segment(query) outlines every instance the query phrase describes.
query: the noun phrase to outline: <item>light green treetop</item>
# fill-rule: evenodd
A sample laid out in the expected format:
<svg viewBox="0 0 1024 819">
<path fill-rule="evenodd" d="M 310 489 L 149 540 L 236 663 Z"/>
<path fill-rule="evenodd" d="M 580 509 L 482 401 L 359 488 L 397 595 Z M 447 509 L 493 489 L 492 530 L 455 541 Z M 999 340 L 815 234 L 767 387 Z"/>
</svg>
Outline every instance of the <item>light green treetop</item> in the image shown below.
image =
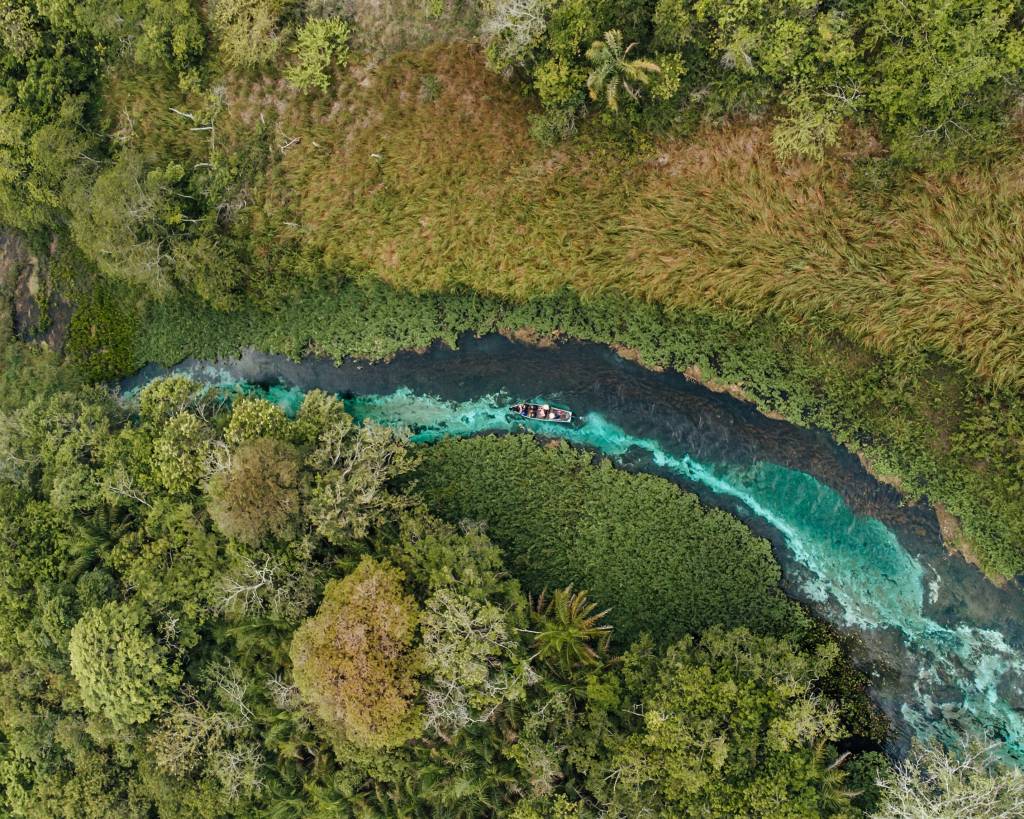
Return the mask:
<svg viewBox="0 0 1024 819">
<path fill-rule="evenodd" d="M 80 687 L 82 699 L 88 709 L 106 716 L 116 725 L 123 726 L 147 722 L 165 704 L 180 681 L 180 674 L 148 628 L 147 618 L 140 607 L 129 603 L 110 602 L 101 607 L 88 610 L 73 628 L 69 646 L 71 670 Z"/>
</svg>

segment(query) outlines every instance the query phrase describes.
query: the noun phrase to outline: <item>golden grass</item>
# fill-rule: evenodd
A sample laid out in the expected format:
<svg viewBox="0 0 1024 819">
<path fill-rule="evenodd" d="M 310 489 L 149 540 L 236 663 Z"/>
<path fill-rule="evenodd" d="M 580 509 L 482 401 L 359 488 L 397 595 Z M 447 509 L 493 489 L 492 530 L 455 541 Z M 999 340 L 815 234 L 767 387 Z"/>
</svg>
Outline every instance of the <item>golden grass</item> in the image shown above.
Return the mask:
<svg viewBox="0 0 1024 819">
<path fill-rule="evenodd" d="M 585 295 L 612 289 L 672 306 L 723 305 L 835 330 L 880 351 L 937 350 L 998 384 L 1024 386 L 1024 170 L 1014 164 L 943 179 L 913 178 L 890 198 L 857 196 L 854 167 L 847 157 L 781 166 L 771 155 L 768 129 L 750 126 L 708 130 L 687 141 L 663 140 L 640 159 L 588 138 L 552 150 L 531 142 L 525 121 L 531 105 L 509 84 L 485 70 L 479 53 L 465 45 L 447 45 L 348 70 L 333 98 L 311 101 L 272 81 L 233 82 L 223 127 L 243 132 L 260 111 L 273 113 L 279 134 L 300 139 L 274 163 L 261 198 L 267 223 L 310 243 L 336 264 L 355 264 L 399 286 L 437 289 L 460 283 L 488 293 L 521 296 L 572 286 Z M 440 93 L 432 99 L 430 78 L 435 76 Z"/>
</svg>

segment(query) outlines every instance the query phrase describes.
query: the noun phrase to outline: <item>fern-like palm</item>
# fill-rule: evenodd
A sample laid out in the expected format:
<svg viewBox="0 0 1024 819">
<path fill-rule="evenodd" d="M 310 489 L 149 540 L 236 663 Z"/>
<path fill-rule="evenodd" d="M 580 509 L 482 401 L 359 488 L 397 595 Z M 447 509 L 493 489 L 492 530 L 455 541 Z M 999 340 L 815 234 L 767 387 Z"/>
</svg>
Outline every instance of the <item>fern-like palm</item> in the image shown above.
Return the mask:
<svg viewBox="0 0 1024 819">
<path fill-rule="evenodd" d="M 845 786 L 846 773 L 841 768 L 848 759 L 851 753 L 846 752 L 829 762 L 829 749 L 824 739 L 820 739 L 814 746 L 812 763 L 818 774 L 823 802 L 828 808 L 836 812 L 841 812 L 849 808 L 852 800 L 860 795 L 860 791 L 854 790 Z"/>
<path fill-rule="evenodd" d="M 660 74 L 661 68 L 650 60 L 629 58 L 630 51 L 636 46 L 635 42 L 624 48 L 621 30 L 612 29 L 606 32 L 603 39 L 594 41 L 586 53 L 586 57 L 593 67 L 588 77 L 587 86 L 592 99 L 597 100 L 603 96 L 610 110 L 617 113 L 621 94 L 625 93 L 627 97 L 636 100 L 642 87 L 650 83 L 652 74 Z"/>
<path fill-rule="evenodd" d="M 568 677 L 579 668 L 593 667 L 600 664 L 602 654 L 606 653 L 611 634 L 611 626 L 600 622 L 609 610 L 595 612 L 597 605 L 587 599 L 586 591 L 574 592 L 571 585 L 563 589 L 558 589 L 549 597 L 545 589 L 533 604 L 533 615 L 537 628 L 534 639 L 537 658 Z"/>
</svg>

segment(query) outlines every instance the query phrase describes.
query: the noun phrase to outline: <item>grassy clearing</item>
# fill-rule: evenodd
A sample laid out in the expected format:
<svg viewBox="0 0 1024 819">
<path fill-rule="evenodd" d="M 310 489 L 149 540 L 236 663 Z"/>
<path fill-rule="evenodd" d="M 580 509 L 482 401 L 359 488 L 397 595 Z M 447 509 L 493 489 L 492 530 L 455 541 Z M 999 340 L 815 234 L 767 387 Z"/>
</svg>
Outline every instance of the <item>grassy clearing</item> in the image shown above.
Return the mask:
<svg viewBox="0 0 1024 819">
<path fill-rule="evenodd" d="M 864 134 L 850 134 L 846 151 L 822 163 L 777 163 L 771 149 L 769 127 L 738 125 L 628 148 L 585 133 L 576 141 L 551 150 L 528 137 L 529 102 L 509 83 L 485 70 L 479 53 L 465 44 L 447 44 L 349 68 L 330 97 L 299 95 L 272 77 L 229 76 L 215 114 L 217 150 L 229 156 L 248 151 L 262 158 L 238 194 L 244 233 L 278 245 L 291 241 L 325 259 L 328 268 L 366 271 L 404 289 L 439 290 L 461 283 L 483 293 L 522 298 L 573 288 L 585 297 L 612 291 L 672 308 L 722 306 L 835 332 L 889 355 L 934 350 L 997 385 L 1024 386 L 1024 273 L 1024 170 L 1016 162 L 939 178 L 902 176 Z M 110 81 L 104 95 L 109 120 L 144 157 L 200 162 L 210 158 L 210 137 L 168 110 L 172 106 L 194 111 L 211 104 L 135 77 Z"/>
<path fill-rule="evenodd" d="M 460 283 L 482 292 L 522 297 L 570 286 L 585 295 L 613 290 L 670 307 L 728 306 L 839 332 L 878 351 L 937 350 L 998 384 L 1024 384 L 1024 292 L 1024 171 L 1014 164 L 941 179 L 889 180 L 886 160 L 870 156 L 870 145 L 821 164 L 779 164 L 772 158 L 768 130 L 749 126 L 707 131 L 686 142 L 665 140 L 635 155 L 586 138 L 553 151 L 536 145 L 527 136 L 528 105 L 505 82 L 482 71 L 478 54 L 458 45 L 398 58 L 372 73 L 354 72 L 332 100 L 282 108 L 280 129 L 301 140 L 274 166 L 264 208 L 299 227 L 286 229 L 339 265 L 353 263 L 401 287 L 437 289 Z"/>
</svg>

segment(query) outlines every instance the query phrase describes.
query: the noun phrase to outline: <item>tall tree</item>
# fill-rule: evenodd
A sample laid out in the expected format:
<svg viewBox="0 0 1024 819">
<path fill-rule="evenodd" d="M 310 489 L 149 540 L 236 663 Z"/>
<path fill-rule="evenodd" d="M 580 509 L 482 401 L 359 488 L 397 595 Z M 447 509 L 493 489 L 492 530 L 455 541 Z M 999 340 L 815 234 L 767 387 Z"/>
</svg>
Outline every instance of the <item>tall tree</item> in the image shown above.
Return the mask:
<svg viewBox="0 0 1024 819">
<path fill-rule="evenodd" d="M 402 590 L 403 573 L 391 565 L 365 557 L 347 578 L 328 582 L 318 613 L 300 626 L 292 639 L 291 652 L 295 682 L 301 694 L 328 727 L 359 747 L 378 749 L 396 746 L 419 734 L 423 723 L 413 701 L 419 687 L 415 677 L 420 668 L 420 653 L 412 646 L 419 618 L 416 601 Z"/>
</svg>

